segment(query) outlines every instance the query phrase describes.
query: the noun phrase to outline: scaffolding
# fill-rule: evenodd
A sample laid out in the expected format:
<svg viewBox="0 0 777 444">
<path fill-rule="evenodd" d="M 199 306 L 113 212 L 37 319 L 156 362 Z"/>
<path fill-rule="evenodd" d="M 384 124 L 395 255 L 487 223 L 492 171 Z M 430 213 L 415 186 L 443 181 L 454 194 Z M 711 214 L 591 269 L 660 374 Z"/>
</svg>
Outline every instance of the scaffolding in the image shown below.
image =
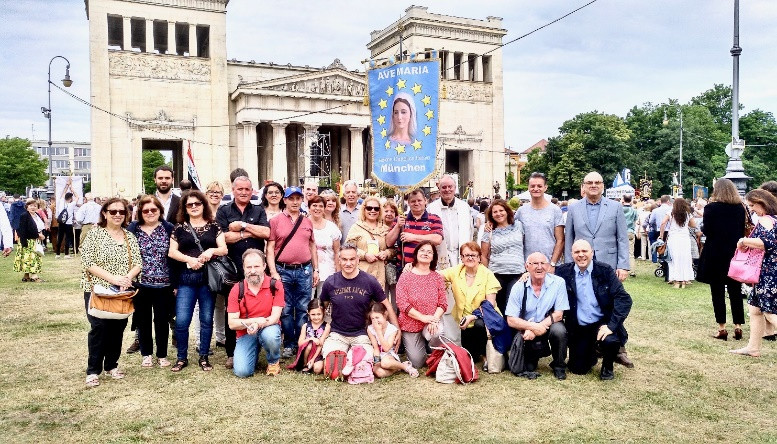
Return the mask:
<svg viewBox="0 0 777 444">
<path fill-rule="evenodd" d="M 332 154 L 331 145 L 330 134 L 306 130 L 305 132 L 298 135 L 297 146 L 303 150 L 303 154 L 298 152 L 298 156 L 305 161 L 298 163 L 299 175 L 302 183 L 312 180 L 321 184 L 321 178 L 326 186 L 330 186 L 331 170 L 331 158 Z"/>
</svg>

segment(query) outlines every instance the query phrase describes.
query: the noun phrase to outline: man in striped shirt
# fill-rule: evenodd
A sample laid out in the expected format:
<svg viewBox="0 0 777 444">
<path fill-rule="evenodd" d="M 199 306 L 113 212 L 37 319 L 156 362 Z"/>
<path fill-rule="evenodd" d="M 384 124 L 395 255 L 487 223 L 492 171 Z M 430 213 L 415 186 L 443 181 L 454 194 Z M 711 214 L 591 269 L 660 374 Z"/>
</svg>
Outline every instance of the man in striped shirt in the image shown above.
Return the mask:
<svg viewBox="0 0 777 444">
<path fill-rule="evenodd" d="M 429 240 L 435 247 L 443 242 L 443 229 L 442 222 L 439 216 L 426 212 L 427 199 L 422 189 L 417 189 L 408 193 L 406 197 L 410 210 L 407 215 L 401 214 L 397 217 L 397 222 L 386 236 L 387 245 L 394 245 L 397 239 L 401 239 L 403 252 L 403 264 L 412 262 L 414 250 L 421 241 Z"/>
</svg>

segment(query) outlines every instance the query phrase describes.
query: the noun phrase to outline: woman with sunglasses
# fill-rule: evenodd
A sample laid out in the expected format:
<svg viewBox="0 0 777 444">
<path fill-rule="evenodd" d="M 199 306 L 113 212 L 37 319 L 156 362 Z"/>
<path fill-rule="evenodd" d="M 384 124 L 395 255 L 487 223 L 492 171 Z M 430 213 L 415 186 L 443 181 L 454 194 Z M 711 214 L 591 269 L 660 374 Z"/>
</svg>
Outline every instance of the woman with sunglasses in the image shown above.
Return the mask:
<svg viewBox="0 0 777 444">
<path fill-rule="evenodd" d="M 285 207 L 285 202 L 283 201 L 284 191 L 283 187 L 278 182 L 271 182 L 266 184 L 263 191 L 261 199 L 262 206 L 264 207 L 267 218 L 268 221 L 282 212 Z"/>
<path fill-rule="evenodd" d="M 451 284 L 451 288 L 454 298 L 454 306 L 451 314 L 454 320 L 458 322 L 461 333 L 461 345 L 468 350 L 476 362 L 486 353 L 487 332 L 483 320 L 472 314 L 474 310 L 478 309 L 483 301 L 487 300 L 496 308 L 496 294 L 501 288 L 499 282 L 492 271 L 485 266 L 481 264 L 481 248 L 474 242 L 466 242 L 460 248 L 461 263 L 454 267 L 447 268 L 441 272 L 446 282 Z"/>
<path fill-rule="evenodd" d="M 394 249 L 387 246 L 386 235 L 390 228 L 383 223 L 383 212 L 381 204 L 378 198 L 374 196 L 370 196 L 364 199 L 360 210 L 359 221 L 352 226 L 347 235 L 346 242 L 356 244 L 359 261 L 359 268 L 375 277 L 386 292 L 385 267 L 386 261 L 394 256 Z"/>
<path fill-rule="evenodd" d="M 191 191 L 183 194 L 177 217 L 178 222 L 172 234 L 168 256 L 184 264 L 179 280 L 176 301 L 176 317 L 177 359 L 171 370 L 179 373 L 188 363 L 189 329 L 196 303 L 199 307 L 200 328 L 199 365 L 203 371 L 209 371 L 213 368 L 208 359 L 210 344 L 212 336 L 215 298 L 208 286 L 205 264 L 214 256 L 224 256 L 228 252 L 223 232 L 213 218 L 213 214 L 204 194 L 199 191 Z"/>
<path fill-rule="evenodd" d="M 88 348 L 89 352 L 86 381 L 86 387 L 95 387 L 99 385 L 99 375 L 104 369 L 112 379 L 123 379 L 125 374 L 118 367 L 118 360 L 121 354 L 123 334 L 127 324 L 127 319 L 103 319 L 94 317 L 88 314 L 90 296 L 94 285 L 106 287 L 114 285 L 123 289 L 131 287 L 134 280 L 141 271 L 142 261 L 137 241 L 134 235 L 125 229 L 130 219 L 130 213 L 127 201 L 119 198 L 111 198 L 102 205 L 98 225 L 88 232 L 82 246 L 81 258 L 83 271 L 80 285 L 84 292 L 85 307 L 91 327 L 88 337 Z"/>
<path fill-rule="evenodd" d="M 139 345 L 142 358 L 141 368 L 153 368 L 152 315 L 153 310 L 153 323 L 156 341 L 156 352 L 157 362 L 160 368 L 171 366 L 167 358 L 167 353 L 169 333 L 168 322 L 174 299 L 170 270 L 167 254 L 169 250 L 170 236 L 175 226 L 164 220 L 164 207 L 154 195 L 141 196 L 137 203 L 138 220 L 131 223 L 127 229 L 134 234 L 140 247 L 142 262 L 142 273 L 138 283 L 139 290 L 134 299 L 135 311 L 133 320 L 137 329 Z"/>
</svg>

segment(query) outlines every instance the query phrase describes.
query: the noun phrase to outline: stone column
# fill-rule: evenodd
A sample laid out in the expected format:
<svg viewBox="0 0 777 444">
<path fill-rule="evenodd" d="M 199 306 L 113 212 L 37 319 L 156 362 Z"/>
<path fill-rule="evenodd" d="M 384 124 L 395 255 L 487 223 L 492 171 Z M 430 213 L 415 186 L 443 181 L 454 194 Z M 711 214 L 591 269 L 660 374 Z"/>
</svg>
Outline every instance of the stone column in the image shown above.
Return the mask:
<svg viewBox="0 0 777 444">
<path fill-rule="evenodd" d="M 483 57 L 478 55 L 475 59 L 474 74 L 474 81 L 479 82 L 483 82 Z"/>
<path fill-rule="evenodd" d="M 287 166 L 286 143 L 287 145 L 285 131 L 287 124 L 285 123 L 271 123 L 273 131 L 272 144 L 273 157 L 271 175 L 270 177 L 275 181 L 285 186 L 288 185 L 287 181 L 288 177 Z"/>
<path fill-rule="evenodd" d="M 175 22 L 169 20 L 168 25 L 168 37 L 167 50 L 167 54 L 173 54 L 173 55 L 177 54 L 176 50 L 175 29 Z"/>
<path fill-rule="evenodd" d="M 351 147 L 351 138 L 349 129 L 345 127 L 338 127 L 340 130 L 338 136 L 339 136 L 340 158 L 340 168 L 343 183 L 347 180 L 351 179 L 351 169 L 350 171 L 351 159 L 350 155 Z"/>
<path fill-rule="evenodd" d="M 469 68 L 468 55 L 467 53 L 463 53 L 461 58 L 460 73 L 460 79 L 463 80 L 469 80 Z"/>
<path fill-rule="evenodd" d="M 238 150 L 241 154 L 238 158 L 242 157 L 242 162 L 239 166 L 245 169 L 248 173 L 253 184 L 258 188 L 258 159 L 257 136 L 256 132 L 258 123 L 256 122 L 247 121 L 241 122 L 242 128 L 242 136 L 241 145 L 239 145 Z"/>
<path fill-rule="evenodd" d="M 132 51 L 131 40 L 131 17 L 123 17 L 123 50 L 128 51 Z"/>
<path fill-rule="evenodd" d="M 311 167 L 313 158 L 312 159 L 311 144 L 318 133 L 318 129 L 320 128 L 320 124 L 303 124 L 305 133 L 304 140 L 305 145 L 303 146 L 304 158 L 300 160 L 304 163 L 302 171 L 303 177 L 306 181 L 313 171 Z"/>
<path fill-rule="evenodd" d="M 450 51 L 446 51 L 445 66 L 445 74 L 444 78 L 449 80 L 454 78 L 454 52 Z"/>
<path fill-rule="evenodd" d="M 146 19 L 145 22 L 146 30 L 146 34 L 145 38 L 146 42 L 146 53 L 154 53 L 154 40 L 153 23 L 154 23 L 153 19 Z"/>
<path fill-rule="evenodd" d="M 197 51 L 196 24 L 189 24 L 189 56 L 194 57 L 198 56 Z"/>
<path fill-rule="evenodd" d="M 350 167 L 351 175 L 350 173 L 351 178 L 359 183 L 363 183 L 364 179 L 364 153 L 362 135 L 363 127 L 350 127 L 351 163 Z"/>
</svg>

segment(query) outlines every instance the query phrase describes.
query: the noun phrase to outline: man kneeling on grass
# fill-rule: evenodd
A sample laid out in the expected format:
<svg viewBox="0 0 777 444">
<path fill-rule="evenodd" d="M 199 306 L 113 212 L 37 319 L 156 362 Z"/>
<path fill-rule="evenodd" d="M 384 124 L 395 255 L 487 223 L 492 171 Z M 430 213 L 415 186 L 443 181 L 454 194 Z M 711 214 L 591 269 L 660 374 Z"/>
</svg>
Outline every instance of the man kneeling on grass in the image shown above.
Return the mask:
<svg viewBox="0 0 777 444">
<path fill-rule="evenodd" d="M 280 373 L 280 353 L 281 339 L 280 318 L 282 310 L 285 305 L 283 286 L 276 282 L 271 282 L 270 277 L 265 274 L 265 258 L 263 253 L 256 249 L 247 249 L 242 256 L 245 280 L 234 286 L 229 295 L 227 308 L 229 327 L 237 332 L 237 340 L 234 355 L 234 374 L 240 378 L 252 376 L 254 373 L 260 348 L 265 348 L 268 366 L 265 374 L 273 376 Z"/>
</svg>

